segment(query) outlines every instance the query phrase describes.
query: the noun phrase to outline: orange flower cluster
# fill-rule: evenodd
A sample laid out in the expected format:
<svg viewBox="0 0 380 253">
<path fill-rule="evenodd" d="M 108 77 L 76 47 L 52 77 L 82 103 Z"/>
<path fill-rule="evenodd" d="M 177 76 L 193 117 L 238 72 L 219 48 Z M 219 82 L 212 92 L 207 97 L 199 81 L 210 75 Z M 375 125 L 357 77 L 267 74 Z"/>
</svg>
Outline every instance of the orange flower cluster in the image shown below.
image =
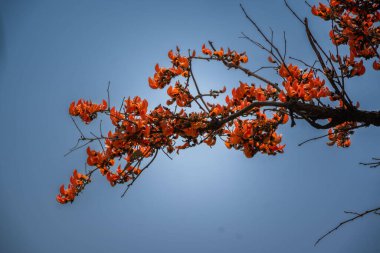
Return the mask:
<svg viewBox="0 0 380 253">
<path fill-rule="evenodd" d="M 248 58 L 245 52 L 241 53 L 240 54 L 233 50 L 228 49 L 225 53 L 223 48 L 220 48 L 220 50 L 213 51 L 209 49 L 203 43 L 202 49 L 202 53 L 206 55 L 213 56 L 215 56 L 218 60 L 222 60 L 226 62 L 230 63 L 237 66 L 241 63 L 246 63 L 248 62 Z"/>
<path fill-rule="evenodd" d="M 56 199 L 59 203 L 64 204 L 68 202 L 72 202 L 79 193 L 79 192 L 83 190 L 84 186 L 90 182 L 90 178 L 86 175 L 77 172 L 77 170 L 73 170 L 73 176 L 70 177 L 70 184 L 69 184 L 67 189 L 64 188 L 64 185 L 61 185 L 60 189 L 60 193 L 56 196 Z"/>
<path fill-rule="evenodd" d="M 279 122 L 280 117 L 275 117 L 272 119 L 267 119 L 266 115 L 259 112 L 257 112 L 257 120 L 242 120 L 238 119 L 233 122 L 234 128 L 232 131 L 227 129 L 223 131 L 228 137 L 225 143 L 226 147 L 230 149 L 232 147 L 238 150 L 242 150 L 246 157 L 250 158 L 254 156 L 257 152 L 265 153 L 269 155 L 274 155 L 277 153 L 282 153 L 285 145 L 278 145 L 281 141 L 281 135 L 278 135 L 275 131 Z"/>
<path fill-rule="evenodd" d="M 330 146 L 331 146 L 335 144 L 339 147 L 348 147 L 351 145 L 350 134 L 352 133 L 352 129 L 356 127 L 358 123 L 354 122 L 345 122 L 333 128 L 330 128 L 328 132 L 328 137 L 330 141 L 326 144 Z"/>
<path fill-rule="evenodd" d="M 250 87 L 247 83 L 240 82 L 239 87 L 232 89 L 232 99 L 228 96 L 226 96 L 226 104 L 230 107 L 232 111 L 241 110 L 250 103 L 254 101 L 266 101 L 270 99 L 270 98 L 275 99 L 278 93 L 277 90 L 270 85 L 267 85 L 266 89 L 260 87 L 256 87 L 253 83 Z"/>
<path fill-rule="evenodd" d="M 69 109 L 69 114 L 73 116 L 79 116 L 82 120 L 84 122 L 87 124 L 97 117 L 97 113 L 100 112 L 107 110 L 107 103 L 104 99 L 101 104 L 94 104 L 90 101 L 86 101 L 81 99 L 79 100 L 78 101 L 76 105 L 75 102 L 71 102 Z"/>
<path fill-rule="evenodd" d="M 193 98 L 191 94 L 190 93 L 189 89 L 182 86 L 178 80 L 173 88 L 173 86 L 169 86 L 168 90 L 167 88 L 167 94 L 172 98 L 168 100 L 167 101 L 167 105 L 172 105 L 175 101 L 177 105 L 181 107 L 184 107 L 190 104 Z"/>
<path fill-rule="evenodd" d="M 92 151 L 90 147 L 87 147 L 87 156 L 88 154 L 87 163 L 90 166 L 95 166 L 99 168 L 103 168 L 107 166 L 113 166 L 114 164 L 114 160 L 112 159 L 107 159 L 106 155 L 102 152 L 100 152 L 93 150 Z"/>
<path fill-rule="evenodd" d="M 325 20 L 330 20 L 332 12 L 331 13 L 331 8 L 330 8 L 325 5 L 321 3 L 320 2 L 318 7 L 314 6 L 313 5 L 311 10 L 314 15 L 319 16 Z"/>
<path fill-rule="evenodd" d="M 362 60 L 359 62 L 355 61 L 354 55 L 352 54 L 349 56 L 343 56 L 343 61 L 341 56 L 339 54 L 336 58 L 334 54 L 330 54 L 330 59 L 334 62 L 340 63 L 339 64 L 340 68 L 344 76 L 348 77 L 359 76 L 363 75 L 365 73 L 366 69 L 364 65 Z M 374 69 L 376 69 L 375 65 L 376 61 L 374 63 Z"/>
<path fill-rule="evenodd" d="M 128 98 L 125 102 L 125 109 L 126 113 L 134 115 L 139 115 L 137 116 L 145 117 L 147 113 L 148 107 L 148 102 L 146 99 L 142 100 L 139 96 L 137 96 L 132 99 Z"/>
<path fill-rule="evenodd" d="M 172 63 L 172 67 L 170 68 L 162 68 L 157 64 L 156 63 L 155 69 L 156 73 L 155 73 L 153 78 L 149 77 L 148 82 L 149 82 L 149 86 L 153 89 L 161 89 L 171 82 L 172 78 L 179 76 L 188 77 L 189 75 L 189 60 L 187 57 L 181 56 L 178 47 L 176 55 L 171 49 L 168 53 L 168 56 Z M 193 52 L 193 57 L 195 56 L 195 52 Z"/>
<path fill-rule="evenodd" d="M 111 185 L 111 186 L 115 186 L 117 184 L 122 184 L 131 180 L 132 178 L 133 180 L 134 175 L 139 175 L 141 172 L 141 170 L 132 166 L 129 166 L 124 169 L 121 169 L 121 165 L 120 164 L 116 170 L 116 173 L 113 173 L 113 172 L 109 170 L 107 171 L 102 171 L 101 169 L 101 173 L 106 176 L 107 179 Z"/>
<path fill-rule="evenodd" d="M 279 124 L 285 124 L 288 120 L 288 115 L 283 113 L 275 113 L 271 119 L 265 113 L 261 112 L 259 107 L 254 107 L 250 114 L 256 118 L 253 119 L 242 120 L 238 118 L 228 125 L 234 129 L 226 128 L 223 133 L 228 137 L 225 143 L 227 148 L 233 148 L 243 151 L 246 157 L 250 158 L 259 152 L 271 155 L 283 152 L 284 145 L 280 145 L 281 139 L 281 135 L 279 135 L 275 132 Z M 257 87 L 253 84 L 249 85 L 246 83 L 240 82 L 239 87 L 232 89 L 232 99 L 227 95 L 225 100 L 228 106 L 220 107 L 216 107 L 218 114 L 225 116 L 230 112 L 239 111 L 256 101 L 260 102 L 269 101 L 271 98 L 274 102 L 277 99 L 278 93 L 277 89 L 268 84 L 265 89 L 261 87 Z"/>
<path fill-rule="evenodd" d="M 277 73 L 284 78 L 283 85 L 285 88 L 286 94 L 283 90 L 279 95 L 279 99 L 283 102 L 287 102 L 290 98 L 296 99 L 300 99 L 306 101 L 310 101 L 315 98 L 319 98 L 326 97 L 330 95 L 330 91 L 325 85 L 325 81 L 318 78 L 320 77 L 316 77 L 313 70 L 307 70 L 302 71 L 296 66 L 290 64 L 286 66 L 282 64 Z"/>
<path fill-rule="evenodd" d="M 358 71 L 354 58 L 358 58 L 362 57 L 366 59 L 377 58 L 373 63 L 373 68 L 376 70 L 380 70 L 380 60 L 377 51 L 380 41 L 380 29 L 379 25 L 380 17 L 380 2 L 377 0 L 330 0 L 329 7 L 323 4 L 319 4 L 319 7 L 312 6 L 312 13 L 326 20 L 331 20 L 336 24 L 330 32 L 329 34 L 334 45 L 348 44 L 350 51 L 350 61 L 345 62 L 355 69 L 351 75 L 360 75 L 364 73 L 365 68 L 360 66 Z"/>
</svg>

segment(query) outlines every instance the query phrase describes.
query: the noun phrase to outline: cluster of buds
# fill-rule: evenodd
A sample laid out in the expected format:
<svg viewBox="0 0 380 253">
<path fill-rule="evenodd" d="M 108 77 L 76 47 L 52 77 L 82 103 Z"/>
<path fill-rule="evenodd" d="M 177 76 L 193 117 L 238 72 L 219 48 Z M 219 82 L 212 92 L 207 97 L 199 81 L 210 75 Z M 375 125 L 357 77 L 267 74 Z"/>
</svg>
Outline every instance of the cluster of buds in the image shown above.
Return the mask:
<svg viewBox="0 0 380 253">
<path fill-rule="evenodd" d="M 107 110 L 107 103 L 104 99 L 101 104 L 95 104 L 90 101 L 86 101 L 81 99 L 79 100 L 78 101 L 76 105 L 74 100 L 70 105 L 69 110 L 69 114 L 73 116 L 78 116 L 81 118 L 83 122 L 87 124 L 97 117 L 97 112 L 102 112 Z"/>
</svg>

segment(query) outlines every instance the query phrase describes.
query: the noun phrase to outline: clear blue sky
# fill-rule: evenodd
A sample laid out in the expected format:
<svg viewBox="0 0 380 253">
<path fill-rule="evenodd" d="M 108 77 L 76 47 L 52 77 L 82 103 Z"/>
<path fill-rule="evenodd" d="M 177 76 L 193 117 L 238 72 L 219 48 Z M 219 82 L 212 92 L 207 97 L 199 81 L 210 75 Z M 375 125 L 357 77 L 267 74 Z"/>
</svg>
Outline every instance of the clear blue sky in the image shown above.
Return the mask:
<svg viewBox="0 0 380 253">
<path fill-rule="evenodd" d="M 276 157 L 258 156 L 248 160 L 242 153 L 225 149 L 221 142 L 215 148 L 201 147 L 183 152 L 172 161 L 161 155 L 125 197 L 121 199 L 122 187 L 112 188 L 102 177 L 97 177 L 72 205 L 60 205 L 54 200 L 60 185 L 67 182 L 74 168 L 82 169 L 86 158 L 84 149 L 67 156 L 62 157 L 76 142 L 78 134 L 68 115 L 68 107 L 71 101 L 81 98 L 99 101 L 106 96 L 107 81 L 111 81 L 111 101 L 118 105 L 124 96 L 140 96 L 149 100 L 151 107 L 166 100 L 165 92 L 148 89 L 147 78 L 153 74 L 155 63 L 168 64 L 167 51 L 178 45 L 183 49 L 193 48 L 200 52 L 202 43 L 212 40 L 218 45 L 247 52 L 250 59 L 248 66 L 253 69 L 266 64 L 266 55 L 238 36 L 243 31 L 257 39 L 257 35 L 242 14 L 238 3 L 243 3 L 247 10 L 267 33 L 272 26 L 280 44 L 282 31 L 286 29 L 289 55 L 314 61 L 303 30 L 281 1 L 216 0 L 170 1 L 83 1 L 40 1 L 0 0 L 0 110 L 1 116 L 0 203 L 0 252 L 12 253 L 111 252 L 208 252 L 280 252 L 285 253 L 324 252 L 367 253 L 380 252 L 380 219 L 374 215 L 366 217 L 344 227 L 314 247 L 316 239 L 342 220 L 350 217 L 343 210 L 361 211 L 379 206 L 380 170 L 361 166 L 357 163 L 379 155 L 379 130 L 374 128 L 358 131 L 352 138 L 352 147 L 348 149 L 328 147 L 325 140 L 317 141 L 301 147 L 296 146 L 303 140 L 323 134 L 300 122 L 295 128 L 282 127 L 287 152 Z M 227 71 L 218 64 L 194 65 L 202 90 L 226 85 L 229 91 L 241 80 L 259 83 L 233 71 Z M 378 75 L 370 71 L 364 78 L 351 81 L 350 91 L 354 100 L 359 100 L 363 108 L 374 110 L 380 108 Z M 312 28 L 320 38 L 327 38 L 328 24 L 312 17 Z M 300 14 L 310 16 L 310 12 L 303 1 L 289 1 Z M 274 77 L 272 72 L 265 72 L 268 78 Z"/>
</svg>

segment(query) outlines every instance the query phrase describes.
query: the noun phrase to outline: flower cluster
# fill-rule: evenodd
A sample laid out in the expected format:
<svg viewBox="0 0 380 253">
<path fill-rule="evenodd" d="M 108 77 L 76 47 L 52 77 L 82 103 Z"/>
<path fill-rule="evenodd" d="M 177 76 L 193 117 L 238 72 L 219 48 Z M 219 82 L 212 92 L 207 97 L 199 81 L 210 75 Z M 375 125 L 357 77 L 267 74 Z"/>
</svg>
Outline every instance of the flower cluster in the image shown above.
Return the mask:
<svg viewBox="0 0 380 253">
<path fill-rule="evenodd" d="M 217 58 L 216 59 L 225 61 L 226 62 L 234 65 L 237 66 L 241 63 L 246 63 L 248 62 L 248 58 L 245 52 L 239 54 L 236 51 L 228 49 L 226 53 L 223 48 L 219 48 L 221 49 L 213 51 L 209 49 L 203 43 L 202 49 L 202 53 L 211 57 L 213 56 Z"/>
<path fill-rule="evenodd" d="M 362 57 L 366 59 L 377 58 L 373 63 L 373 68 L 376 70 L 380 70 L 380 60 L 377 51 L 380 41 L 380 29 L 379 25 L 380 17 L 380 2 L 377 0 L 348 0 L 330 0 L 329 7 L 320 3 L 318 7 L 314 6 L 312 8 L 312 13 L 326 20 L 332 20 L 335 24 L 329 34 L 333 44 L 338 45 L 346 44 L 349 46 L 350 54 L 350 60 L 345 62 L 348 66 L 352 66 L 355 70 L 352 69 L 351 76 L 364 74 L 365 69 L 360 62 L 360 70 L 357 70 L 358 66 L 354 59 Z"/>
<path fill-rule="evenodd" d="M 307 70 L 302 71 L 296 66 L 290 64 L 288 65 L 281 65 L 278 71 L 279 75 L 284 78 L 283 85 L 286 91 L 280 91 L 279 98 L 282 102 L 286 102 L 290 99 L 300 99 L 304 101 L 310 101 L 315 98 L 319 98 L 326 97 L 330 95 L 330 91 L 325 85 L 325 80 L 320 80 L 320 78 L 315 76 L 314 70 Z"/>
<path fill-rule="evenodd" d="M 168 56 L 172 63 L 172 68 L 167 68 L 161 67 L 156 63 L 155 69 L 156 73 L 155 73 L 153 78 L 149 77 L 148 79 L 149 85 L 152 89 L 161 89 L 171 82 L 172 78 L 178 76 L 189 77 L 189 60 L 187 57 L 181 56 L 178 47 L 177 49 L 177 53 L 173 53 L 172 49 L 168 52 Z M 195 57 L 195 51 L 192 56 Z"/>
<path fill-rule="evenodd" d="M 352 133 L 352 129 L 353 129 L 357 126 L 357 122 L 345 122 L 341 124 L 340 124 L 333 128 L 330 128 L 328 132 L 328 138 L 330 141 L 326 144 L 330 146 L 335 145 L 339 147 L 348 147 L 351 145 L 350 134 Z"/>
<path fill-rule="evenodd" d="M 252 83 L 250 87 L 247 83 L 241 82 L 240 83 L 239 87 L 232 89 L 232 99 L 228 95 L 226 98 L 226 102 L 229 107 L 234 111 L 242 109 L 247 105 L 243 101 L 250 103 L 254 101 L 266 101 L 270 99 L 270 98 L 275 99 L 277 96 L 278 91 L 269 84 L 265 89 L 261 87 L 257 87 Z"/>
<path fill-rule="evenodd" d="M 59 203 L 64 204 L 68 202 L 72 202 L 79 193 L 81 191 L 85 188 L 83 187 L 90 182 L 90 178 L 86 175 L 76 172 L 78 171 L 74 169 L 73 174 L 70 178 L 70 184 L 69 184 L 67 189 L 64 188 L 64 185 L 61 185 L 60 189 L 60 193 L 56 196 L 56 199 Z"/>
<path fill-rule="evenodd" d="M 171 99 L 167 100 L 167 105 L 170 105 L 174 103 L 175 101 L 178 106 L 183 107 L 190 105 L 191 101 L 193 100 L 193 96 L 190 93 L 189 89 L 185 87 L 184 87 L 178 80 L 173 88 L 173 86 L 169 86 L 167 90 L 167 94 L 169 95 Z"/>
<path fill-rule="evenodd" d="M 81 99 L 79 100 L 78 101 L 76 105 L 75 102 L 71 102 L 69 109 L 69 114 L 73 116 L 78 116 L 87 124 L 97 117 L 97 113 L 100 112 L 107 110 L 107 103 L 104 99 L 101 104 L 95 104 L 90 101 L 86 101 Z"/>
<path fill-rule="evenodd" d="M 134 178 L 135 175 L 139 175 L 141 173 L 141 169 L 131 166 L 126 166 L 126 168 L 122 169 L 120 164 L 116 170 L 116 173 L 113 173 L 113 172 L 109 170 L 104 170 L 100 172 L 104 175 L 105 175 L 111 186 L 115 186 L 117 184 L 122 184 L 129 181 Z"/>
<path fill-rule="evenodd" d="M 275 131 L 279 122 L 274 119 L 267 119 L 266 115 L 258 112 L 256 120 L 242 120 L 238 119 L 234 121 L 233 125 L 234 129 L 230 130 L 227 129 L 223 131 L 228 137 L 225 143 L 226 147 L 230 149 L 232 147 L 238 150 L 242 150 L 246 157 L 250 158 L 254 156 L 257 152 L 265 153 L 270 155 L 274 155 L 277 153 L 282 153 L 285 145 L 278 145 L 281 141 L 281 135 L 278 135 Z"/>
</svg>

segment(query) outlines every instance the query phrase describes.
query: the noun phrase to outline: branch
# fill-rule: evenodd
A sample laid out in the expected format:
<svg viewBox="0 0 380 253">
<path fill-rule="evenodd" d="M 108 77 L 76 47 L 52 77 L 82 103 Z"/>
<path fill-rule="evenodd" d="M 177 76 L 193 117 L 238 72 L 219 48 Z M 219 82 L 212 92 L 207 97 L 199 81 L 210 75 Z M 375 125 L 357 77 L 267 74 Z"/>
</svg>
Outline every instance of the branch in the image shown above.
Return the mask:
<svg viewBox="0 0 380 253">
<path fill-rule="evenodd" d="M 219 127 L 228 122 L 233 120 L 238 117 L 241 116 L 256 107 L 267 106 L 280 107 L 286 108 L 293 113 L 296 113 L 301 116 L 312 126 L 317 129 L 327 129 L 348 121 L 362 123 L 365 125 L 371 125 L 380 126 L 380 112 L 371 112 L 358 110 L 352 111 L 345 109 L 341 108 L 321 107 L 316 105 L 300 103 L 301 102 L 284 102 L 286 103 L 271 101 L 266 101 L 262 102 L 253 102 L 249 105 L 239 111 L 234 113 L 218 122 L 217 127 Z M 327 119 L 332 119 L 329 123 L 325 125 L 321 125 L 316 122 L 316 120 L 325 120 Z"/>
<path fill-rule="evenodd" d="M 346 211 L 345 213 L 353 214 L 356 215 L 352 218 L 346 220 L 338 224 L 337 226 L 330 230 L 318 239 L 314 245 L 315 246 L 322 240 L 327 236 L 337 230 L 342 226 L 347 223 L 351 222 L 366 215 L 371 213 L 378 214 L 378 213 L 376 212 L 380 210 L 380 207 L 375 208 L 361 213 L 353 212 L 348 212 Z"/>
<path fill-rule="evenodd" d="M 149 163 L 142 169 L 141 168 L 141 173 L 139 174 L 134 178 L 133 178 L 132 182 L 127 185 L 127 187 L 121 196 L 122 197 L 124 197 L 127 192 L 129 189 L 139 177 L 144 171 L 145 170 L 151 165 L 156 158 L 158 153 L 158 152 L 157 148 L 153 157 Z"/>
<path fill-rule="evenodd" d="M 368 163 L 360 162 L 359 164 L 367 166 L 370 166 L 370 168 L 375 168 L 379 166 L 380 166 L 380 158 L 376 158 L 374 157 L 371 159 L 375 162 L 366 162 Z"/>
<path fill-rule="evenodd" d="M 327 134 L 311 138 L 302 142 L 297 145 L 300 146 L 301 146 L 309 142 L 327 137 L 331 135 L 334 135 L 335 133 L 329 133 Z M 366 127 L 368 126 L 364 124 L 362 125 L 361 125 L 353 127 L 342 129 L 339 130 L 341 131 L 349 131 L 355 129 L 357 129 L 362 127 Z M 379 162 L 380 164 L 380 161 Z"/>
<path fill-rule="evenodd" d="M 203 96 L 202 96 L 199 88 L 196 81 L 194 74 L 193 75 L 191 60 L 190 63 L 190 72 L 192 79 L 197 91 L 198 95 L 199 95 L 201 100 L 208 112 L 210 112 L 210 110 L 207 105 L 203 98 Z"/>
<path fill-rule="evenodd" d="M 255 77 L 256 78 L 268 84 L 269 84 L 279 91 L 281 90 L 278 85 L 277 83 L 274 83 L 263 77 L 259 75 L 258 75 L 251 71 L 239 65 L 234 65 L 236 64 L 229 63 L 224 60 L 223 61 L 224 65 L 228 67 L 229 68 L 233 68 L 242 70 L 245 73 L 249 76 Z M 210 40 L 209 43 L 210 45 L 214 51 L 216 50 L 212 42 Z"/>
</svg>

